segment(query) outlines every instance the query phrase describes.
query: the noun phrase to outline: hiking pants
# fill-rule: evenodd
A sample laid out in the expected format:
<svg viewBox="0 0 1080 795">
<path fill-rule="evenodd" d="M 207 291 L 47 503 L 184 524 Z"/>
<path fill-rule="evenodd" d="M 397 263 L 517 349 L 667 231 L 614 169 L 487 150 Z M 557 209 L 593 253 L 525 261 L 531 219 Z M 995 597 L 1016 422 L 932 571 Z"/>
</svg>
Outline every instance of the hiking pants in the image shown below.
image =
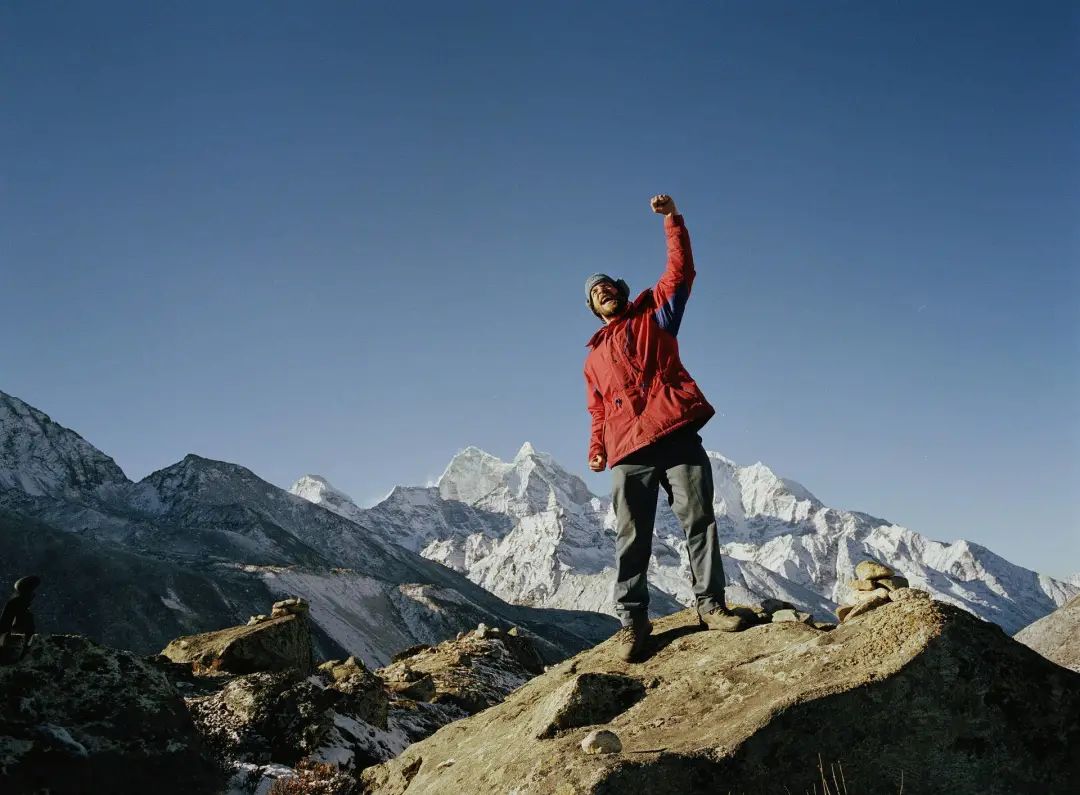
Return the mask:
<svg viewBox="0 0 1080 795">
<path fill-rule="evenodd" d="M 646 613 L 649 601 L 647 581 L 659 487 L 663 485 L 669 504 L 682 526 L 687 539 L 692 584 L 698 609 L 704 611 L 724 605 L 725 580 L 721 559 L 714 512 L 712 468 L 700 436 L 691 427 L 674 431 L 646 447 L 631 454 L 613 466 L 613 505 L 616 517 L 616 581 L 614 592 L 616 614 L 624 625 L 629 624 L 635 613 Z"/>
</svg>

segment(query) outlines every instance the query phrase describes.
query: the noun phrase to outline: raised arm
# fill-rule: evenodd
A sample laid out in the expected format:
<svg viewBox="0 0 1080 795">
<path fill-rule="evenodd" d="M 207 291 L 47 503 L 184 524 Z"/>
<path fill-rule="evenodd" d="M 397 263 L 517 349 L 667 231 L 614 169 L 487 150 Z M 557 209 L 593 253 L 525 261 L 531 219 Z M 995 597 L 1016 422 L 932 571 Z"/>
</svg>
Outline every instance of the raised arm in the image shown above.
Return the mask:
<svg viewBox="0 0 1080 795">
<path fill-rule="evenodd" d="M 667 247 L 667 264 L 664 272 L 653 289 L 654 311 L 658 324 L 673 335 L 677 334 L 695 276 L 693 257 L 688 233 L 683 218 L 678 212 L 674 202 L 670 196 L 661 193 L 650 201 L 653 211 L 663 215 Z"/>
</svg>

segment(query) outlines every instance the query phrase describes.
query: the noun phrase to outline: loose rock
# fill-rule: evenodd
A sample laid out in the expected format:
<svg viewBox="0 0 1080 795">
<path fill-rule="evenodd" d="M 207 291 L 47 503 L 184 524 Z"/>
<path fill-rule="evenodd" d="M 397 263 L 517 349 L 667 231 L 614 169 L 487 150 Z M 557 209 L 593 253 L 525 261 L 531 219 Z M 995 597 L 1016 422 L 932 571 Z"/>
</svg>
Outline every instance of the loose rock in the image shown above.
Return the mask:
<svg viewBox="0 0 1080 795">
<path fill-rule="evenodd" d="M 865 601 L 885 598 L 888 599 L 889 591 L 883 588 L 879 588 L 872 591 L 861 591 L 854 594 L 854 601 L 856 605 Z"/>
<path fill-rule="evenodd" d="M 891 576 L 895 573 L 893 569 L 875 560 L 863 560 L 856 566 L 855 573 L 857 578 L 867 580 L 874 580 Z"/>
<path fill-rule="evenodd" d="M 873 581 L 861 579 L 848 580 L 848 586 L 854 590 L 865 591 L 875 590 L 878 586 Z"/>
<path fill-rule="evenodd" d="M 619 753 L 622 749 L 622 744 L 618 736 L 613 732 L 609 730 L 594 730 L 587 735 L 581 742 L 581 748 L 587 754 L 600 754 Z"/>
<path fill-rule="evenodd" d="M 909 581 L 905 577 L 898 575 L 893 576 L 880 579 L 876 581 L 877 585 L 891 591 L 909 587 Z"/>
<path fill-rule="evenodd" d="M 607 723 L 645 697 L 645 687 L 636 679 L 615 674 L 585 673 L 577 676 L 553 693 L 538 710 L 536 738 L 541 739 L 553 737 L 559 731 L 584 726 Z"/>
<path fill-rule="evenodd" d="M 898 602 L 931 598 L 929 593 L 920 589 L 906 587 L 889 592 L 889 598 L 893 601 Z"/>
<path fill-rule="evenodd" d="M 878 591 L 871 592 L 871 597 L 860 601 L 847 613 L 843 620 L 845 622 L 849 621 L 857 616 L 868 612 L 889 602 L 888 592 L 881 588 L 881 596 Z"/>
</svg>

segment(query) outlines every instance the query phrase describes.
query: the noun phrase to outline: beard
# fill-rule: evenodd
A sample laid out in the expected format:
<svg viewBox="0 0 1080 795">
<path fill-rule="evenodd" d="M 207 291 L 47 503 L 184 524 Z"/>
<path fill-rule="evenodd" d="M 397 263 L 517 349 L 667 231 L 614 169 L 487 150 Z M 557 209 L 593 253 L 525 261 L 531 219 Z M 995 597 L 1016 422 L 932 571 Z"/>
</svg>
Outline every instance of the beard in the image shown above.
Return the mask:
<svg viewBox="0 0 1080 795">
<path fill-rule="evenodd" d="M 601 302 L 597 308 L 600 315 L 604 318 L 612 318 L 617 316 L 622 313 L 626 305 L 626 301 L 620 296 L 613 297 L 608 301 Z"/>
</svg>

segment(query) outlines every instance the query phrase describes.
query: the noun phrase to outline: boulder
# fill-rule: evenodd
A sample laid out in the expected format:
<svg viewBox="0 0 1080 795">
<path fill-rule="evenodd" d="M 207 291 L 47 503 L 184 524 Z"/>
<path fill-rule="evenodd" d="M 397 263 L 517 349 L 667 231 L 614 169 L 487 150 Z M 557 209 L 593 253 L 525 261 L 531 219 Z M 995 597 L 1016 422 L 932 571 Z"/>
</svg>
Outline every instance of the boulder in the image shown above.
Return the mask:
<svg viewBox="0 0 1080 795">
<path fill-rule="evenodd" d="M 105 647 L 79 635 L 39 635 L 21 662 L 0 666 L 0 791 L 13 793 L 50 792 L 57 793 L 167 793 L 216 791 L 224 782 L 205 750 L 183 700 L 166 675 L 153 664 L 129 652 Z"/>
<path fill-rule="evenodd" d="M 771 623 L 737 633 L 696 631 L 697 617 L 692 609 L 654 620 L 655 651 L 645 663 L 633 666 L 621 662 L 616 641 L 609 640 L 558 665 L 515 690 L 502 703 L 450 725 L 389 761 L 361 772 L 364 791 L 380 795 L 453 793 L 538 795 L 552 793 L 608 795 L 629 792 L 690 795 L 721 792 L 774 793 L 820 791 L 819 763 L 841 762 L 848 792 L 887 792 L 910 792 L 947 792 L 951 795 L 1013 795 L 1018 792 L 1072 793 L 1080 771 L 1080 674 L 1058 666 L 1005 635 L 999 628 L 949 604 L 925 599 L 888 603 L 827 633 L 798 622 Z M 652 685 L 635 705 L 598 728 L 616 733 L 622 753 L 590 755 L 581 752 L 582 729 L 535 740 L 539 714 L 556 692 L 584 673 L 632 675 L 646 671 Z"/>
<path fill-rule="evenodd" d="M 313 652 L 309 623 L 302 613 L 284 613 L 256 623 L 178 638 L 169 643 L 161 654 L 173 661 L 191 663 L 197 671 L 225 671 L 238 674 L 266 671 L 283 671 L 291 669 L 306 673 L 313 669 Z"/>
<path fill-rule="evenodd" d="M 580 746 L 583 752 L 590 755 L 601 754 L 615 754 L 621 752 L 622 746 L 620 739 L 615 733 L 609 730 L 593 730 L 581 741 Z"/>
<path fill-rule="evenodd" d="M 624 712 L 645 696 L 645 686 L 637 679 L 616 674 L 598 673 L 584 673 L 574 677 L 553 693 L 551 697 L 537 709 L 537 738 L 549 738 L 566 729 L 605 723 Z"/>
<path fill-rule="evenodd" d="M 862 561 L 856 566 L 855 571 L 856 577 L 863 580 L 876 580 L 885 577 L 889 577 L 894 574 L 894 570 L 887 566 L 875 560 L 870 559 Z"/>
</svg>

